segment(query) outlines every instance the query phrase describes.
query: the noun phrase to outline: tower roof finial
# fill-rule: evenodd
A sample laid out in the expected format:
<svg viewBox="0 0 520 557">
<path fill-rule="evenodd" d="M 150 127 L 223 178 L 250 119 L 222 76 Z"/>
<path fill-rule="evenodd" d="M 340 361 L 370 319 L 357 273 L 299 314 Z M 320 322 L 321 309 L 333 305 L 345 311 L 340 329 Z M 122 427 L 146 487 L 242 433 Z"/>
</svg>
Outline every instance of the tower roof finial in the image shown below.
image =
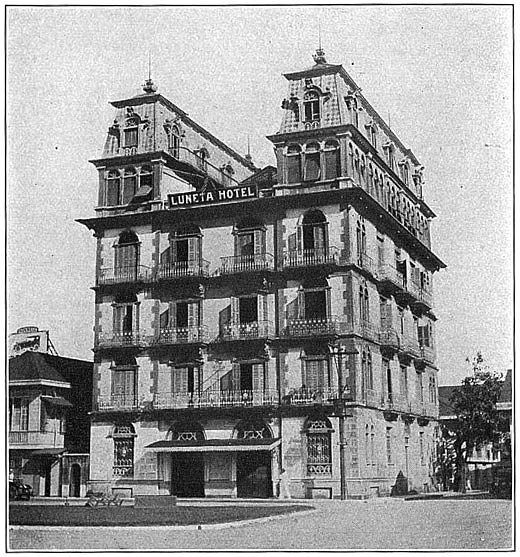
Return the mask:
<svg viewBox="0 0 520 557">
<path fill-rule="evenodd" d="M 143 86 L 143 91 L 144 89 L 145 93 L 150 94 L 154 93 L 157 91 L 157 87 L 153 82 L 152 78 L 151 77 L 151 53 L 149 53 L 148 62 L 148 78 Z"/>
<path fill-rule="evenodd" d="M 316 64 L 326 64 L 325 53 L 322 47 L 321 32 L 321 22 L 319 19 L 318 21 L 319 46 L 317 50 L 316 49 L 316 54 L 313 55 L 313 58 Z"/>
</svg>

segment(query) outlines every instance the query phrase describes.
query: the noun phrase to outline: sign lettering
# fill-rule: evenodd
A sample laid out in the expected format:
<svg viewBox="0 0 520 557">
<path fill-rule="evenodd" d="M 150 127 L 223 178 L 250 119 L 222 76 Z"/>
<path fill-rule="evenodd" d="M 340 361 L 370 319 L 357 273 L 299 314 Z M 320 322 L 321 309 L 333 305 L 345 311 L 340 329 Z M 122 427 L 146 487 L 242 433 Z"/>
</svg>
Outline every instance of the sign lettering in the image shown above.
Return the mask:
<svg viewBox="0 0 520 557">
<path fill-rule="evenodd" d="M 257 191 L 255 187 L 250 186 L 239 187 L 220 189 L 204 192 L 190 192 L 174 194 L 169 194 L 169 209 L 180 207 L 197 205 L 221 203 L 248 199 L 257 197 Z"/>
</svg>

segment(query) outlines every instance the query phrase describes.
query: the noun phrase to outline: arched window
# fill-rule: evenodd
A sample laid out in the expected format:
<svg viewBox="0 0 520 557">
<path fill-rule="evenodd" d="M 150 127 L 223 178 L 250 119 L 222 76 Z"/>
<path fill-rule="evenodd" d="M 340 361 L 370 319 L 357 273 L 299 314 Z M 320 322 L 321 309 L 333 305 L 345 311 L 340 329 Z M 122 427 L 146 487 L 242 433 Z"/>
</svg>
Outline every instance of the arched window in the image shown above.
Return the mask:
<svg viewBox="0 0 520 557">
<path fill-rule="evenodd" d="M 311 256 L 324 258 L 327 254 L 327 222 L 323 213 L 318 210 L 310 210 L 303 217 L 301 226 L 298 227 L 298 235 L 299 245 L 304 252 Z"/>
<path fill-rule="evenodd" d="M 124 170 L 123 181 L 123 187 L 122 204 L 125 205 L 130 203 L 136 193 L 137 187 L 137 174 L 135 168 L 128 168 Z"/>
<path fill-rule="evenodd" d="M 121 179 L 120 175 L 118 171 L 113 170 L 108 173 L 106 184 L 106 206 L 115 206 L 120 204 L 121 190 Z"/>
<path fill-rule="evenodd" d="M 325 161 L 325 179 L 335 179 L 341 175 L 341 169 L 339 152 L 339 145 L 335 140 L 330 140 L 325 143 L 324 157 Z"/>
<path fill-rule="evenodd" d="M 245 420 L 241 421 L 236 425 L 233 438 L 240 439 L 264 439 L 273 437 L 271 430 L 260 418 L 255 420 Z"/>
<path fill-rule="evenodd" d="M 207 160 L 209 157 L 208 151 L 204 147 L 197 152 L 197 164 L 200 169 L 204 172 L 207 172 Z"/>
<path fill-rule="evenodd" d="M 320 148 L 318 143 L 313 142 L 306 145 L 305 153 L 304 170 L 304 181 L 315 181 L 321 179 L 321 173 Z"/>
<path fill-rule="evenodd" d="M 300 183 L 302 180 L 301 148 L 298 145 L 293 145 L 288 148 L 287 155 L 287 184 Z"/>
<path fill-rule="evenodd" d="M 366 183 L 366 163 L 365 156 L 361 154 L 360 163 L 360 182 L 363 187 Z"/>
<path fill-rule="evenodd" d="M 118 242 L 114 247 L 115 248 L 114 263 L 116 278 L 123 279 L 135 280 L 138 267 L 139 255 L 139 240 L 137 236 L 134 232 L 127 230 L 120 234 Z"/>
<path fill-rule="evenodd" d="M 115 425 L 112 432 L 112 436 L 114 444 L 114 452 L 113 475 L 116 477 L 129 477 L 133 476 L 134 470 L 134 440 L 136 436 L 134 428 L 132 424 Z"/>
<path fill-rule="evenodd" d="M 314 91 L 305 92 L 303 104 L 304 104 L 304 109 L 303 113 L 305 122 L 311 122 L 316 121 L 320 119 L 320 98 L 318 93 Z"/>
<path fill-rule="evenodd" d="M 129 118 L 126 122 L 124 130 L 124 148 L 138 147 L 138 120 L 135 118 Z"/>
<path fill-rule="evenodd" d="M 307 475 L 312 476 L 331 476 L 332 470 L 331 434 L 333 430 L 330 420 L 324 416 L 320 417 L 310 418 L 306 421 L 304 430 L 306 434 L 307 448 Z"/>
<path fill-rule="evenodd" d="M 197 441 L 204 440 L 205 436 L 203 428 L 198 422 L 192 421 L 181 420 L 174 423 L 170 429 L 167 436 L 170 441 Z"/>
<path fill-rule="evenodd" d="M 172 125 L 168 134 L 169 152 L 174 158 L 179 159 L 180 139 L 180 131 L 177 125 Z"/>
</svg>

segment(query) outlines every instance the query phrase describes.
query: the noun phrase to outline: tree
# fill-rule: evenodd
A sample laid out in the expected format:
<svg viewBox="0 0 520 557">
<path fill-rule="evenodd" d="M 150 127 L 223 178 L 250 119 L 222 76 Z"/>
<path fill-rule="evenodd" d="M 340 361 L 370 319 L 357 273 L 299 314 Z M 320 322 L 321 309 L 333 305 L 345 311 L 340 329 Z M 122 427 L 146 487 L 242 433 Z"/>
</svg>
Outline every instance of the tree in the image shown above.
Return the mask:
<svg viewBox="0 0 520 557">
<path fill-rule="evenodd" d="M 489 371 L 484 364 L 484 358 L 479 352 L 471 362 L 474 373 L 464 379 L 460 387 L 454 390 L 451 400 L 456 418 L 448 425 L 453 441 L 453 447 L 455 452 L 458 481 L 458 491 L 465 492 L 466 488 L 466 482 L 467 460 L 475 448 L 487 443 L 498 443 L 501 437 L 502 421 L 496 406 L 502 384 L 501 377 L 496 373 Z"/>
</svg>

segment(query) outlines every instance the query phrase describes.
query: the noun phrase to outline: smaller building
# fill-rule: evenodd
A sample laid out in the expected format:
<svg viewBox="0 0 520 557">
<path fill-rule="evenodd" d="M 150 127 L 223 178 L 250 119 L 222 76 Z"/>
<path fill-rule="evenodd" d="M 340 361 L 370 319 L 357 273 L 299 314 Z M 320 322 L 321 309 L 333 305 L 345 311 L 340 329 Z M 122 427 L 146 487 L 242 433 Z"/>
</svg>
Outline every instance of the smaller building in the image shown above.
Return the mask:
<svg viewBox="0 0 520 557">
<path fill-rule="evenodd" d="M 89 473 L 89 414 L 92 397 L 92 362 L 62 357 L 29 350 L 9 360 L 9 465 L 12 475 L 31 485 L 36 496 L 81 496 L 85 494 Z"/>
<path fill-rule="evenodd" d="M 497 464 L 510 456 L 509 448 L 504 446 L 498 447 L 492 443 L 488 443 L 475 448 L 467 460 L 468 468 L 468 487 L 471 489 L 488 490 L 493 480 L 495 468 Z M 508 446 L 512 433 L 512 370 L 507 370 L 501 389 L 500 395 L 496 405 L 508 430 L 504 432 L 509 439 Z M 448 464 L 455 459 L 449 457 L 453 450 L 448 439 L 440 438 L 437 451 L 438 459 L 443 465 L 441 484 L 444 489 L 454 488 L 455 478 L 455 467 Z M 452 401 L 454 391 L 460 387 L 457 385 L 439 386 L 439 411 L 441 424 L 448 425 L 450 421 L 456 420 L 456 416 Z"/>
</svg>

